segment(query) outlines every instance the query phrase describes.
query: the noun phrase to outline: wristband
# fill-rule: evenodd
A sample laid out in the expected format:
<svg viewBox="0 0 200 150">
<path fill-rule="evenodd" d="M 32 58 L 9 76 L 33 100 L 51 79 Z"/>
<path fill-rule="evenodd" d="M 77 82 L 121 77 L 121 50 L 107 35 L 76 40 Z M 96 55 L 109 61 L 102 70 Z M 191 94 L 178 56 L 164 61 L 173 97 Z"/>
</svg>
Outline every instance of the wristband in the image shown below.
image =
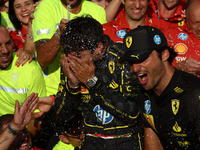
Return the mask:
<svg viewBox="0 0 200 150">
<path fill-rule="evenodd" d="M 12 128 L 10 124 L 6 127 L 10 130 L 9 131 L 14 135 L 17 135 L 19 133 L 17 131 Z"/>
<path fill-rule="evenodd" d="M 71 83 L 68 79 L 69 86 L 74 89 L 75 89 L 79 88 L 80 80 L 79 83 L 75 84 L 71 84 Z"/>
<path fill-rule="evenodd" d="M 55 35 L 60 42 L 60 30 L 58 29 L 55 33 Z"/>
<path fill-rule="evenodd" d="M 55 99 L 53 95 L 50 95 L 51 98 L 55 105 Z"/>
</svg>

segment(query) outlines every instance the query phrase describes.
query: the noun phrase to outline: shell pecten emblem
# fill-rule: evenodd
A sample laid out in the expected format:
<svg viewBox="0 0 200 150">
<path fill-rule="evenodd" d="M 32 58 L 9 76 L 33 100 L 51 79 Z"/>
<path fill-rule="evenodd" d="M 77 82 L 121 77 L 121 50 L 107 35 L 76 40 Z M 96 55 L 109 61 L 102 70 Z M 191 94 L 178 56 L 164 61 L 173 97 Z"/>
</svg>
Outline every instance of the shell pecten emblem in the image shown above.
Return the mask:
<svg viewBox="0 0 200 150">
<path fill-rule="evenodd" d="M 181 43 L 179 43 L 174 46 L 176 47 L 174 47 L 176 52 L 178 52 L 178 54 L 185 54 L 185 53 L 188 49 L 188 48 L 185 44 Z"/>
<path fill-rule="evenodd" d="M 176 132 L 181 132 L 182 129 L 181 128 L 178 124 L 176 120 L 175 123 L 173 127 L 173 130 Z"/>
<path fill-rule="evenodd" d="M 132 37 L 130 36 L 126 38 L 126 44 L 127 48 L 131 48 L 130 47 L 132 44 Z"/>
</svg>

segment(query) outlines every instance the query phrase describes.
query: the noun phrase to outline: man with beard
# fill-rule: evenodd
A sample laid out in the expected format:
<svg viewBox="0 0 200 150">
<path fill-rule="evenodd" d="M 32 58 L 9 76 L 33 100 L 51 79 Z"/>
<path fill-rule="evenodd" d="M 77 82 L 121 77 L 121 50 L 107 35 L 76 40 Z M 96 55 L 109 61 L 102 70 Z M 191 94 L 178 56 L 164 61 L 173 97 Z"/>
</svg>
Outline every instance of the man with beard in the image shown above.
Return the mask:
<svg viewBox="0 0 200 150">
<path fill-rule="evenodd" d="M 43 69 L 44 77 L 46 84 L 47 94 L 48 96 L 56 93 L 58 86 L 60 82 L 59 76 L 60 72 L 60 57 L 62 53 L 59 51 L 61 47 L 60 42 L 60 37 L 63 31 L 66 22 L 79 16 L 90 14 L 91 16 L 102 24 L 107 22 L 106 17 L 105 9 L 101 7 L 92 2 L 85 0 L 46 0 L 41 2 L 37 9 L 37 10 L 34 14 L 35 18 L 32 25 L 33 31 L 33 36 L 36 47 L 37 53 L 37 60 L 40 65 Z"/>
<path fill-rule="evenodd" d="M 44 96 L 45 96 L 45 84 L 41 71 L 40 67 L 34 61 L 29 64 L 26 64 L 22 67 L 17 67 L 15 64 L 18 58 L 14 52 L 13 51 L 13 47 L 11 39 L 9 34 L 7 30 L 4 26 L 0 25 L 0 75 L 1 73 L 0 82 L 0 103 L 1 101 L 0 110 L 0 116 L 6 114 L 13 114 L 15 109 L 15 100 L 18 99 L 20 106 L 21 106 L 24 100 L 25 99 L 32 93 L 38 93 L 39 97 Z M 32 124 L 33 126 L 34 118 L 29 125 L 28 128 L 29 131 L 33 132 L 37 131 L 33 127 L 29 128 Z"/>
<path fill-rule="evenodd" d="M 44 96 L 45 96 L 45 85 L 43 77 L 40 69 L 36 62 L 32 62 L 29 64 L 24 65 L 24 67 L 19 67 L 15 66 L 15 63 L 18 58 L 17 59 L 16 53 L 13 53 L 13 47 L 11 39 L 9 34 L 7 30 L 4 26 L 0 25 L 0 77 L 0 103 L 1 101 L 0 109 L 0 116 L 8 113 L 10 114 L 14 113 L 15 105 L 15 100 L 17 99 L 19 100 L 19 104 L 22 105 L 23 101 L 32 93 L 38 93 L 39 97 Z"/>
<path fill-rule="evenodd" d="M 133 73 L 138 77 L 141 85 L 141 93 L 138 102 L 143 116 L 146 121 L 144 132 L 145 150 L 163 150 L 161 149 L 170 150 L 174 149 L 181 150 L 200 150 L 200 99 L 200 79 L 193 75 L 176 69 L 171 64 L 176 54 L 172 48 L 168 47 L 167 41 L 163 33 L 156 28 L 148 26 L 142 26 L 128 32 L 124 39 L 124 49 L 125 53 L 121 58 L 121 60 L 127 60 Z"/>
<path fill-rule="evenodd" d="M 55 97 L 55 103 L 49 98 L 40 99 L 38 109 L 42 112 L 48 111 L 53 104 L 55 110 L 55 116 L 65 117 L 69 117 L 73 116 L 79 106 L 80 106 L 83 111 L 85 140 L 82 145 L 81 149 L 86 150 L 122 150 L 120 149 L 128 150 L 133 149 L 138 150 L 142 150 L 143 146 L 143 130 L 139 115 L 138 107 L 134 98 L 137 94 L 138 88 L 138 83 L 135 76 L 131 72 L 127 63 L 125 63 L 121 66 L 117 65 L 117 60 L 124 52 L 118 48 L 122 45 L 120 44 L 116 44 L 111 41 L 109 37 L 103 34 L 103 29 L 100 23 L 94 19 L 89 17 L 80 17 L 68 22 L 61 38 L 61 43 L 64 49 L 65 55 L 62 55 L 62 62 L 61 81 L 57 95 Z"/>
<path fill-rule="evenodd" d="M 32 24 L 33 32 L 33 36 L 36 47 L 37 55 L 37 60 L 43 70 L 43 74 L 45 82 L 46 88 L 46 96 L 52 95 L 57 93 L 59 82 L 60 84 L 60 62 L 61 54 L 63 54 L 62 50 L 59 49 L 61 48 L 60 41 L 60 37 L 67 22 L 68 21 L 82 15 L 89 14 L 92 16 L 102 24 L 107 22 L 106 17 L 105 9 L 99 6 L 92 2 L 85 0 L 45 0 L 40 3 L 37 10 L 34 14 L 35 18 Z M 44 133 L 44 140 L 49 138 L 53 133 L 51 131 L 53 130 L 49 126 L 49 120 L 48 115 L 46 121 L 43 121 L 44 131 L 41 130 L 42 133 Z M 45 142 L 39 142 L 43 147 Z M 46 132 L 50 132 L 48 136 L 46 136 Z M 46 141 L 45 143 L 52 143 Z M 37 140 L 40 141 L 42 140 Z"/>
</svg>

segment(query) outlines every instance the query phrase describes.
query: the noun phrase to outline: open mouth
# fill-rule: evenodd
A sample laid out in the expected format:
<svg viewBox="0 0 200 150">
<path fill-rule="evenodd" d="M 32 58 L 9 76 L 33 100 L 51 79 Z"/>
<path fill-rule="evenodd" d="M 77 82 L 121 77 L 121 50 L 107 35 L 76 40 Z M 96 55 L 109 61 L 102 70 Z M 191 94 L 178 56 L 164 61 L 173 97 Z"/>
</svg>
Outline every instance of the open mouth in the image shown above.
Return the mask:
<svg viewBox="0 0 200 150">
<path fill-rule="evenodd" d="M 29 148 L 30 146 L 28 141 L 25 141 L 22 145 L 21 143 L 20 150 L 24 150 Z"/>
<path fill-rule="evenodd" d="M 20 15 L 23 17 L 25 17 L 30 16 L 31 12 L 24 14 Z"/>
<path fill-rule="evenodd" d="M 132 12 L 135 14 L 140 14 L 141 13 L 141 9 L 137 9 L 131 8 Z"/>
<path fill-rule="evenodd" d="M 0 56 L 1 61 L 6 62 L 9 60 L 9 56 L 2 56 L 1 58 Z"/>
<path fill-rule="evenodd" d="M 139 73 L 141 74 L 137 74 L 137 76 L 141 84 L 146 84 L 148 80 L 148 77 L 146 73 Z"/>
</svg>

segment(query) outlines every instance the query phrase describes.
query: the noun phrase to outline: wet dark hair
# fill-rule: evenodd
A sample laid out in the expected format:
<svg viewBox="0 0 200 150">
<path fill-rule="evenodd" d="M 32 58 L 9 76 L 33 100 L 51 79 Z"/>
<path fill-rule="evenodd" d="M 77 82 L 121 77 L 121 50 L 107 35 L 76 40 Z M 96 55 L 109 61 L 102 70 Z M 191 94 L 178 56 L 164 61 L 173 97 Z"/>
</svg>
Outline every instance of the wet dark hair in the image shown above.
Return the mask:
<svg viewBox="0 0 200 150">
<path fill-rule="evenodd" d="M 15 0 L 9 0 L 9 18 L 13 24 L 16 30 L 21 30 L 22 26 L 21 23 L 17 18 L 15 14 L 14 8 L 13 4 Z"/>
<path fill-rule="evenodd" d="M 5 114 L 7 115 L 2 115 L 0 118 L 0 134 L 4 131 L 3 126 L 4 125 L 8 124 L 13 120 L 14 116 L 13 114 Z"/>
<path fill-rule="evenodd" d="M 9 0 L 9 18 L 13 24 L 16 30 L 21 30 L 22 27 L 21 23 L 17 18 L 15 14 L 14 8 L 13 4 L 15 0 Z M 33 0 L 34 3 L 38 1 L 39 0 Z"/>
<path fill-rule="evenodd" d="M 64 49 L 64 53 L 67 54 L 70 52 L 74 51 L 78 53 L 83 50 L 90 50 L 91 54 L 95 50 L 100 42 L 102 42 L 103 45 L 105 45 L 105 41 L 104 37 L 103 28 L 102 26 L 98 21 L 94 19 L 89 15 L 84 15 L 82 16 L 72 20 L 67 23 L 63 33 L 61 37 L 61 45 L 62 45 Z"/>
<path fill-rule="evenodd" d="M 171 65 L 174 59 L 177 55 L 177 52 L 174 51 L 174 48 L 167 46 L 165 47 L 164 47 L 158 50 L 156 50 L 160 59 L 162 60 L 162 52 L 166 49 L 168 49 L 169 53 L 169 56 L 168 61 Z"/>
</svg>

